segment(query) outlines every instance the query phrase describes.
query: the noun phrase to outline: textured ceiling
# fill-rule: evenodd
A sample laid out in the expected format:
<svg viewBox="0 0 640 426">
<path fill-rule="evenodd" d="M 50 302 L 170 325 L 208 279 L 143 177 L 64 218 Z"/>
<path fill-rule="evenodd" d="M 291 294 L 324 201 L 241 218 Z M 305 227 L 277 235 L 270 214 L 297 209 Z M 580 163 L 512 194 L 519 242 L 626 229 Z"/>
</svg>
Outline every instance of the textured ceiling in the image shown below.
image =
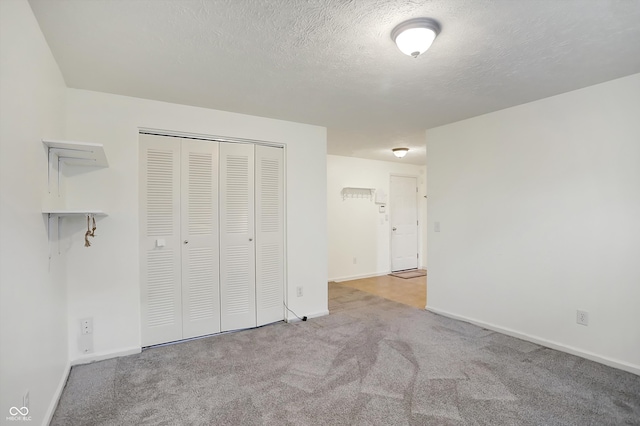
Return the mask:
<svg viewBox="0 0 640 426">
<path fill-rule="evenodd" d="M 413 150 L 401 162 L 425 164 L 425 129 L 640 72 L 640 1 L 636 0 L 281 0 L 29 0 L 69 87 L 140 97 L 320 125 L 328 127 L 328 153 L 392 161 L 391 148 L 405 145 Z M 439 21 L 443 29 L 429 51 L 416 59 L 401 54 L 388 36 L 395 25 L 412 17 L 432 17 Z"/>
</svg>

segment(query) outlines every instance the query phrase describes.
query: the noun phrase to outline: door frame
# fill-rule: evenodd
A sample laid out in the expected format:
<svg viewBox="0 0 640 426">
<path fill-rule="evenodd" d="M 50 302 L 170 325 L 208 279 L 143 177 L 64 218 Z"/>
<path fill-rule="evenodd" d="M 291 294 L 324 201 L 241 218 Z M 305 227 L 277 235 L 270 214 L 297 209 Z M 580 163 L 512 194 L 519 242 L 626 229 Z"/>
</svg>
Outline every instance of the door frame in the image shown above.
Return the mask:
<svg viewBox="0 0 640 426">
<path fill-rule="evenodd" d="M 287 144 L 263 140 L 205 134 L 164 129 L 145 127 L 138 126 L 138 151 L 139 149 L 139 135 L 143 134 L 190 139 L 215 142 L 222 142 L 258 145 L 274 147 L 283 149 L 283 219 L 284 223 L 283 230 L 283 244 L 284 260 L 283 265 L 284 269 L 283 274 L 283 300 L 286 305 L 289 305 L 288 276 L 288 238 L 287 191 Z M 289 322 L 288 312 L 283 305 L 283 321 Z M 140 212 L 138 203 L 137 219 L 138 227 L 140 222 Z M 139 295 L 142 291 L 141 281 L 139 279 L 138 287 Z M 137 179 L 140 180 L 140 170 L 138 170 Z M 140 251 L 140 247 L 138 247 L 138 254 Z M 138 159 L 138 168 L 139 164 L 140 159 Z"/>
<path fill-rule="evenodd" d="M 416 191 L 415 203 L 416 209 L 416 216 L 418 221 L 416 235 L 416 251 L 418 255 L 416 259 L 417 269 L 420 269 L 419 255 L 420 251 L 420 237 L 419 228 L 420 212 L 418 196 L 419 192 Z M 389 202 L 389 225 L 388 229 L 389 237 L 389 267 L 390 273 L 393 273 L 392 266 L 393 262 L 392 243 L 393 232 L 392 229 L 392 209 Z M 392 177 L 400 177 L 415 178 L 416 182 L 416 188 L 418 188 L 419 176 L 414 174 L 390 173 L 389 180 L 389 201 L 392 201 L 392 185 L 391 183 Z"/>
</svg>

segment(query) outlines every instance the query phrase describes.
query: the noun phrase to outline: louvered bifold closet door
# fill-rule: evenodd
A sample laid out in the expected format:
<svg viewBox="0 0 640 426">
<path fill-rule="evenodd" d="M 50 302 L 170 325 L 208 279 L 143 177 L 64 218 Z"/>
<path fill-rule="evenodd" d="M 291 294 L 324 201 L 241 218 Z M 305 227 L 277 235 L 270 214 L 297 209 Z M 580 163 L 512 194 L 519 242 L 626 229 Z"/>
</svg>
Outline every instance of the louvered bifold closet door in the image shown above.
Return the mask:
<svg viewBox="0 0 640 426">
<path fill-rule="evenodd" d="M 254 188 L 254 145 L 244 144 L 220 143 L 220 185 L 219 189 L 220 211 L 220 282 L 221 304 L 221 330 L 225 331 L 252 327 L 256 327 L 255 282 Z"/>
<path fill-rule="evenodd" d="M 140 219 L 141 293 L 142 346 L 147 346 L 182 339 L 182 329 L 180 259 L 181 254 L 180 227 L 180 144 L 159 136 L 140 135 L 139 149 L 141 169 L 139 183 Z"/>
<path fill-rule="evenodd" d="M 284 281 L 284 222 L 283 149 L 279 148 L 257 145 L 255 149 L 256 183 L 256 292 L 257 322 L 258 326 L 284 319 L 283 293 Z"/>
<path fill-rule="evenodd" d="M 182 139 L 181 175 L 182 215 L 182 289 L 183 339 L 220 332 L 219 262 L 218 223 L 218 142 Z"/>
</svg>

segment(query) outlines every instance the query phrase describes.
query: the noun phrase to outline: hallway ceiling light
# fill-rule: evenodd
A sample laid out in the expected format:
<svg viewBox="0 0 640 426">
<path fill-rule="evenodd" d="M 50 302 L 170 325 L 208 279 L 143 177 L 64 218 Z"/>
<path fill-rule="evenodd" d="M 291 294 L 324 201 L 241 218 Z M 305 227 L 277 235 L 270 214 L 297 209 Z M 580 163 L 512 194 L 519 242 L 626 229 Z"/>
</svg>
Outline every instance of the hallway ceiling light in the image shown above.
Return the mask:
<svg viewBox="0 0 640 426">
<path fill-rule="evenodd" d="M 401 51 L 406 54 L 415 58 L 426 51 L 431 45 L 440 31 L 440 25 L 434 20 L 430 18 L 414 18 L 401 23 L 394 28 L 391 33 L 391 37 Z"/>
<path fill-rule="evenodd" d="M 408 148 L 395 148 L 391 150 L 395 156 L 399 158 L 401 158 L 405 156 L 409 150 Z"/>
</svg>

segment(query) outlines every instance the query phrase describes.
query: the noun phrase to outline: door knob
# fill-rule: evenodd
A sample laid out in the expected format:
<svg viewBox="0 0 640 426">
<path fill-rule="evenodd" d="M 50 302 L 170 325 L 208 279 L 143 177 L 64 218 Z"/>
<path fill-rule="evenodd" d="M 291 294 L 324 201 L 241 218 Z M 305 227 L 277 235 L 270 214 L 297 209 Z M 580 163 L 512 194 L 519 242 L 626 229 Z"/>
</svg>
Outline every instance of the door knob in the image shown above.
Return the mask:
<svg viewBox="0 0 640 426">
<path fill-rule="evenodd" d="M 253 242 L 253 238 L 249 238 L 250 243 L 252 240 Z"/>
<path fill-rule="evenodd" d="M 188 240 L 184 240 L 184 244 L 188 244 L 189 241 Z"/>
<path fill-rule="evenodd" d="M 397 231 L 395 230 L 398 228 L 394 227 L 392 229 L 393 231 Z"/>
</svg>

